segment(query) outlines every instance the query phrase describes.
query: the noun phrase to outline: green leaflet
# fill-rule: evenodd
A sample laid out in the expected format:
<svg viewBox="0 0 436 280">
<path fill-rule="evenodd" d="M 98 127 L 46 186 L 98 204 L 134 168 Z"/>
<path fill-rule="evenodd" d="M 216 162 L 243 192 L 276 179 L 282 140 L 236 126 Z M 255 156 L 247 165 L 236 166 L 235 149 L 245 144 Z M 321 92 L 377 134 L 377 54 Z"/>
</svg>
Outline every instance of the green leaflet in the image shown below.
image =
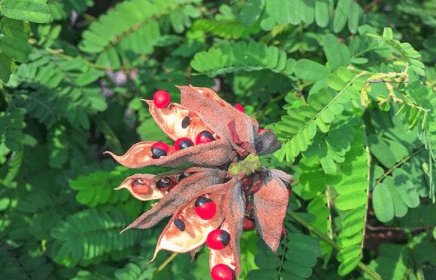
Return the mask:
<svg viewBox="0 0 436 280">
<path fill-rule="evenodd" d="M 80 176 L 69 184 L 71 188 L 78 191 L 76 199 L 79 203 L 88 205 L 94 207 L 100 204 L 119 204 L 125 202 L 131 198 L 129 192 L 125 190 L 117 191 L 112 188 L 118 185 L 111 183 L 118 181 L 120 185 L 124 178 L 136 173 L 123 167 L 117 167 L 113 172 L 101 171 L 97 171 L 84 176 Z"/>
<path fill-rule="evenodd" d="M 250 36 L 251 34 L 259 32 L 258 26 L 246 27 L 237 22 L 231 21 L 213 21 L 205 19 L 197 19 L 193 25 L 193 29 L 197 31 L 201 31 L 205 32 L 210 33 L 216 36 L 228 39 L 233 39 L 246 38 Z"/>
<path fill-rule="evenodd" d="M 15 151 L 20 151 L 22 147 L 22 142 L 24 137 L 23 134 L 23 130 L 25 126 L 24 118 L 25 110 L 18 108 L 12 108 L 8 111 L 4 112 L 0 112 L 0 135 L 1 143 L 5 144 L 8 149 Z"/>
<path fill-rule="evenodd" d="M 366 210 L 368 201 L 367 193 L 369 185 L 369 176 L 368 155 L 365 149 L 365 143 L 361 129 L 357 129 L 353 142 L 351 144 L 351 150 L 347 153 L 346 158 L 341 170 L 340 181 L 334 178 L 331 182 L 336 190 L 337 194 L 335 201 L 335 207 L 345 215 L 341 218 L 342 228 L 338 236 L 338 243 L 341 249 L 337 257 L 341 264 L 338 269 L 339 275 L 345 275 L 351 272 L 357 265 L 360 261 L 361 257 L 362 243 L 364 234 Z"/>
<path fill-rule="evenodd" d="M 350 31 L 354 33 L 357 25 L 362 23 L 362 18 L 363 12 L 358 4 L 358 8 L 353 6 L 352 13 L 349 14 L 350 6 L 349 2 L 339 1 L 335 14 L 334 9 L 334 0 L 296 0 L 292 1 L 280 0 L 265 0 L 266 7 L 265 11 L 268 16 L 261 23 L 261 25 L 264 30 L 268 30 L 272 29 L 274 25 L 284 25 L 288 24 L 297 25 L 301 23 L 310 24 L 314 22 L 320 27 L 327 27 L 331 20 L 334 19 L 334 25 L 336 34 L 344 27 L 349 15 L 358 15 L 357 18 L 352 18 L 352 23 L 350 26 Z M 337 11 L 342 10 L 342 16 L 337 16 Z"/>
<path fill-rule="evenodd" d="M 241 70 L 248 71 L 268 69 L 274 72 L 283 73 L 286 75 L 292 74 L 294 70 L 294 59 L 287 59 L 286 53 L 275 47 L 269 47 L 262 43 L 258 43 L 254 41 L 250 41 L 248 44 L 244 42 L 240 42 L 233 44 L 222 44 L 215 48 L 211 48 L 208 52 L 200 52 L 196 54 L 191 62 L 192 67 L 199 72 L 205 73 L 211 76 L 215 76 L 221 74 L 236 72 Z"/>
<path fill-rule="evenodd" d="M 258 252 L 255 257 L 255 262 L 259 269 L 253 270 L 248 273 L 247 279 L 252 280 L 271 279 L 277 279 L 278 274 L 276 269 L 280 266 L 280 262 L 278 256 L 272 252 L 262 240 L 260 240 L 256 243 Z"/>
<path fill-rule="evenodd" d="M 240 21 L 243 25 L 247 27 L 251 26 L 258 20 L 262 13 L 265 5 L 265 0 L 250 0 L 245 2 L 245 4 L 238 17 Z"/>
<path fill-rule="evenodd" d="M 403 279 L 403 278 L 407 271 L 407 261 L 409 253 L 406 247 L 398 245 L 390 244 L 382 244 L 380 247 L 380 253 L 378 258 L 370 263 L 370 267 L 376 271 L 385 279 Z"/>
<path fill-rule="evenodd" d="M 350 63 L 350 55 L 347 47 L 343 44 L 339 43 L 337 38 L 333 34 L 329 34 L 324 37 L 323 42 L 323 48 L 327 58 L 329 64 L 332 71 L 336 71 L 339 67 L 344 66 L 348 66 Z"/>
<path fill-rule="evenodd" d="M 106 100 L 102 94 L 100 88 L 96 86 L 95 81 L 103 75 L 103 71 L 94 69 L 90 69 L 83 58 L 78 57 L 70 61 L 64 61 L 60 58 L 56 56 L 43 56 L 47 53 L 40 51 L 36 51 L 30 56 L 31 62 L 18 68 L 16 74 L 17 80 L 23 82 L 37 81 L 40 85 L 34 84 L 27 85 L 15 97 L 20 105 L 32 113 L 42 122 L 50 126 L 55 122 L 56 118 L 65 118 L 76 128 L 80 127 L 89 128 L 89 116 L 107 108 Z"/>
<path fill-rule="evenodd" d="M 284 146 L 274 154 L 282 161 L 285 157 L 287 161 L 291 162 L 302 152 L 308 149 L 312 143 L 318 129 L 324 133 L 328 132 L 334 119 L 344 111 L 345 106 L 349 106 L 349 102 L 358 98 L 358 93 L 363 85 L 362 79 L 358 76 L 354 76 L 345 68 L 340 68 L 339 70 L 331 74 L 327 77 L 327 83 L 332 89 L 323 88 L 317 92 L 310 95 L 307 104 L 296 108 L 292 108 L 288 109 L 288 115 L 284 116 L 281 121 L 274 125 L 275 130 L 281 139 L 285 140 Z M 339 92 L 333 91 L 338 90 Z"/>
<path fill-rule="evenodd" d="M 134 258 L 132 262 L 130 262 L 124 267 L 115 271 L 115 275 L 116 279 L 120 280 L 124 280 L 147 279 L 151 279 L 156 268 L 150 264 L 149 259 L 142 257 L 137 257 L 139 258 Z"/>
<path fill-rule="evenodd" d="M 0 53 L 0 79 L 3 83 L 7 83 L 9 80 L 11 74 L 12 74 L 16 67 L 14 62 L 10 57 L 3 55 L 5 54 Z"/>
<path fill-rule="evenodd" d="M 298 233 L 289 233 L 288 237 L 290 241 L 286 244 L 287 251 L 285 255 L 285 259 L 282 265 L 283 272 L 281 274 L 284 279 L 305 279 L 309 278 L 312 274 L 312 268 L 317 262 L 317 258 L 321 256 L 321 252 L 319 242 L 316 238 Z"/>
<path fill-rule="evenodd" d="M 119 4 L 112 10 L 105 15 L 101 16 L 98 21 L 92 23 L 89 29 L 83 33 L 83 39 L 79 46 L 82 51 L 89 53 L 98 53 L 97 63 L 102 66 L 116 69 L 121 66 L 121 60 L 132 61 L 135 56 L 151 54 L 161 35 L 159 24 L 157 20 L 168 16 L 173 29 L 178 33 L 184 32 L 185 28 L 191 26 L 191 18 L 197 18 L 201 13 L 189 3 L 196 2 L 196 0 L 180 2 L 174 0 L 166 1 L 154 1 L 130 0 Z"/>
<path fill-rule="evenodd" d="M 325 66 L 311 60 L 307 59 L 302 59 L 298 60 L 295 66 L 295 74 L 296 74 L 298 78 L 305 80 L 312 80 L 314 81 L 319 80 L 326 77 L 328 73 L 328 71 Z"/>
<path fill-rule="evenodd" d="M 410 174 L 401 169 L 398 169 L 393 172 L 393 177 L 387 177 L 383 182 L 375 187 L 373 195 L 373 204 L 376 216 L 380 221 L 385 222 L 391 221 L 394 217 L 401 217 L 405 216 L 409 208 L 414 208 L 420 205 L 419 194 L 416 187 L 409 178 Z"/>
<path fill-rule="evenodd" d="M 397 51 L 402 55 L 402 59 L 406 61 L 411 65 L 411 69 L 420 76 L 424 76 L 425 72 L 424 70 L 425 66 L 420 60 L 421 56 L 409 43 L 400 43 L 400 41 L 394 39 L 392 29 L 388 27 L 386 27 L 383 32 L 382 36 L 371 34 L 367 34 L 372 38 L 378 41 L 380 45 L 386 44 Z"/>
<path fill-rule="evenodd" d="M 47 0 L 2 0 L 0 4 L 2 15 L 8 17 L 12 19 L 21 20 L 39 23 L 45 23 L 49 21 L 51 16 L 50 14 L 50 10 L 47 4 L 46 5 Z"/>
<path fill-rule="evenodd" d="M 132 230 L 124 232 L 121 236 L 119 233 L 130 221 L 130 217 L 114 207 L 110 213 L 92 209 L 79 212 L 69 216 L 66 221 L 61 222 L 51 230 L 51 235 L 54 239 L 54 244 L 55 248 L 53 254 L 55 261 L 69 267 L 74 266 L 79 263 L 88 263 L 96 258 L 107 258 L 117 251 L 125 251 L 135 246 L 137 238 L 145 238 L 146 231 L 136 231 Z"/>
</svg>

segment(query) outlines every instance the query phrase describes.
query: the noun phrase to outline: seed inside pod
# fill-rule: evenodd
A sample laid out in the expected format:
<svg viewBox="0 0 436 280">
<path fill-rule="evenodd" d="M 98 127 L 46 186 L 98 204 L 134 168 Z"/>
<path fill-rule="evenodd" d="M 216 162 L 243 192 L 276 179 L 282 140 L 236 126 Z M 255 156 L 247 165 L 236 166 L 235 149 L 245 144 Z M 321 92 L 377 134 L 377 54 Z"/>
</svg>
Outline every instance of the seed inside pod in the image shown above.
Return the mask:
<svg viewBox="0 0 436 280">
<path fill-rule="evenodd" d="M 181 150 L 195 145 L 194 144 L 189 138 L 183 137 L 185 138 L 181 138 L 177 140 L 176 139 L 175 146 L 176 150 Z"/>
<path fill-rule="evenodd" d="M 180 181 L 191 175 L 191 173 L 187 172 L 183 172 L 183 173 L 179 175 L 178 180 L 179 181 Z"/>
<path fill-rule="evenodd" d="M 160 179 L 156 182 L 156 187 L 159 189 L 167 188 L 171 186 L 172 180 L 168 177 L 164 177 Z"/>
<path fill-rule="evenodd" d="M 184 231 L 185 229 L 185 223 L 180 219 L 176 219 L 174 220 L 174 224 L 180 231 Z"/>
<path fill-rule="evenodd" d="M 195 203 L 195 207 L 194 209 L 198 216 L 203 219 L 206 220 L 212 219 L 216 213 L 216 203 L 211 200 L 211 199 L 204 197 L 198 197 Z"/>
<path fill-rule="evenodd" d="M 220 250 L 226 247 L 230 242 L 230 236 L 228 232 L 224 230 L 218 229 L 211 231 L 208 236 L 206 242 L 209 248 L 216 250 Z"/>
<path fill-rule="evenodd" d="M 212 134 L 208 130 L 207 132 L 206 130 L 199 133 L 196 138 L 196 144 L 206 143 L 214 141 L 215 139 Z"/>
<path fill-rule="evenodd" d="M 236 276 L 233 270 L 228 266 L 224 264 L 218 264 L 214 266 L 211 271 L 211 276 L 213 280 L 236 280 Z"/>
<path fill-rule="evenodd" d="M 131 187 L 133 192 L 137 194 L 143 194 L 141 195 L 147 194 L 150 192 L 151 188 L 146 184 L 144 182 L 142 179 L 137 179 L 132 183 Z"/>
<path fill-rule="evenodd" d="M 151 148 L 152 157 L 153 159 L 157 159 L 168 154 L 169 148 L 170 147 L 166 144 L 162 142 L 157 142 L 153 144 Z"/>
<path fill-rule="evenodd" d="M 181 123 L 181 127 L 184 129 L 186 129 L 190 124 L 190 120 L 189 116 L 185 116 L 182 121 Z"/>
</svg>

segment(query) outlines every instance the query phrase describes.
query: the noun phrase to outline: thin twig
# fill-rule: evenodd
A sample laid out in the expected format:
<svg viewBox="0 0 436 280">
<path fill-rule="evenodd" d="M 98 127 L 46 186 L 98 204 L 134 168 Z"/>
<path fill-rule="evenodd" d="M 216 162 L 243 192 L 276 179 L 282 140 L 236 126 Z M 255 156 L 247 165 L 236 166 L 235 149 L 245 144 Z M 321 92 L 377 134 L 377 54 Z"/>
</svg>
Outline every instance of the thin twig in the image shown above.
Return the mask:
<svg viewBox="0 0 436 280">
<path fill-rule="evenodd" d="M 411 154 L 410 155 L 399 162 L 394 166 L 391 168 L 379 178 L 376 182 L 376 184 L 378 184 L 384 179 L 391 173 L 395 170 L 400 166 L 409 160 L 417 154 L 424 150 L 425 148 L 426 147 L 421 147 L 421 148 Z"/>
</svg>

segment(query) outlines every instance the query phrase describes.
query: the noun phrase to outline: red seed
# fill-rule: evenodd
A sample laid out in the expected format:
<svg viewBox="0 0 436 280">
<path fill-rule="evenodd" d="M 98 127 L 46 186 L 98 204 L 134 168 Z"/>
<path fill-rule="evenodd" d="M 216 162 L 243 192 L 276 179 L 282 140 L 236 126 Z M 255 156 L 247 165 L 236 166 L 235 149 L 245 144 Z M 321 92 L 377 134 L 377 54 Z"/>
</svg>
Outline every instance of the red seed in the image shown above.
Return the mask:
<svg viewBox="0 0 436 280">
<path fill-rule="evenodd" d="M 265 130 L 262 128 L 258 128 L 257 132 L 260 133 L 261 133 Z"/>
<path fill-rule="evenodd" d="M 169 145 L 165 144 L 167 143 L 159 142 L 155 142 L 151 147 L 152 158 L 156 159 L 161 157 L 162 156 L 166 156 L 168 153 L 170 149 Z"/>
<path fill-rule="evenodd" d="M 209 220 L 213 218 L 216 213 L 216 203 L 209 199 L 204 197 L 200 197 L 196 200 L 195 204 L 195 208 L 194 209 L 198 216 L 203 219 L 205 220 Z"/>
<path fill-rule="evenodd" d="M 171 98 L 168 92 L 164 90 L 159 90 L 154 93 L 153 98 L 154 104 L 159 108 L 164 108 L 168 106 L 171 101 Z"/>
<path fill-rule="evenodd" d="M 134 181 L 132 185 L 132 190 L 134 193 L 142 195 L 147 194 L 150 192 L 151 188 L 146 184 L 142 183 L 138 181 Z"/>
<path fill-rule="evenodd" d="M 216 229 L 216 230 L 211 231 L 208 235 L 206 243 L 207 244 L 209 248 L 216 250 L 220 250 L 224 248 L 229 244 L 230 240 L 230 236 L 228 232 L 220 229 Z"/>
<path fill-rule="evenodd" d="M 243 229 L 244 231 L 248 231 L 253 229 L 255 228 L 255 224 L 253 220 L 251 218 L 245 217 L 244 216 Z"/>
<path fill-rule="evenodd" d="M 189 147 L 194 146 L 194 144 L 191 139 L 184 137 L 185 138 L 180 138 L 176 140 L 175 145 L 175 147 L 176 151 L 184 149 Z"/>
<path fill-rule="evenodd" d="M 211 276 L 213 280 L 235 280 L 236 278 L 234 271 L 228 266 L 224 264 L 218 264 L 214 266 L 211 271 Z"/>
<path fill-rule="evenodd" d="M 205 130 L 198 134 L 195 141 L 197 145 L 200 144 L 204 143 L 208 143 L 213 141 L 216 139 L 213 136 L 210 132 Z"/>
<path fill-rule="evenodd" d="M 241 112 L 244 113 L 245 111 L 244 107 L 239 103 L 236 103 L 235 106 L 236 109 Z"/>
</svg>

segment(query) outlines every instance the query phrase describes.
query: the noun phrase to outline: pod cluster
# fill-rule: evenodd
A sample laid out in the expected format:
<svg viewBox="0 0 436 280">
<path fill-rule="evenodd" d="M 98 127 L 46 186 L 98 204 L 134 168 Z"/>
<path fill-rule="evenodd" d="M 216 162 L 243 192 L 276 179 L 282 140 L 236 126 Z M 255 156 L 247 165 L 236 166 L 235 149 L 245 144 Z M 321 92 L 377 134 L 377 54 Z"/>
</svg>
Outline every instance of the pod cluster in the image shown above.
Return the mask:
<svg viewBox="0 0 436 280">
<path fill-rule="evenodd" d="M 181 104 L 173 103 L 170 94 L 163 90 L 156 91 L 152 100 L 143 100 L 149 104 L 150 113 L 159 127 L 173 140 L 171 144 L 147 141 L 136 143 L 125 154 L 120 156 L 107 151 L 118 163 L 131 168 L 140 168 L 151 165 L 175 167 L 191 162 L 194 166 L 188 168 L 157 175 L 151 174 L 136 174 L 127 178 L 117 189 L 127 189 L 136 198 L 144 201 L 148 200 L 159 199 L 158 203 L 131 223 L 125 230 L 133 228 L 145 229 L 154 226 L 166 217 L 171 217 L 159 238 L 154 256 L 162 249 L 175 252 L 195 254 L 201 246 L 206 245 L 210 250 L 209 261 L 211 279 L 216 280 L 237 280 L 240 270 L 240 255 L 239 240 L 243 231 L 257 228 L 259 234 L 270 248 L 275 252 L 285 232 L 283 224 L 291 191 L 290 186 L 292 176 L 280 170 L 268 170 L 260 165 L 259 156 L 271 153 L 281 147 L 272 130 L 260 128 L 256 120 L 246 114 L 242 104 L 231 105 L 222 99 L 212 89 L 187 86 L 181 86 Z"/>
</svg>

